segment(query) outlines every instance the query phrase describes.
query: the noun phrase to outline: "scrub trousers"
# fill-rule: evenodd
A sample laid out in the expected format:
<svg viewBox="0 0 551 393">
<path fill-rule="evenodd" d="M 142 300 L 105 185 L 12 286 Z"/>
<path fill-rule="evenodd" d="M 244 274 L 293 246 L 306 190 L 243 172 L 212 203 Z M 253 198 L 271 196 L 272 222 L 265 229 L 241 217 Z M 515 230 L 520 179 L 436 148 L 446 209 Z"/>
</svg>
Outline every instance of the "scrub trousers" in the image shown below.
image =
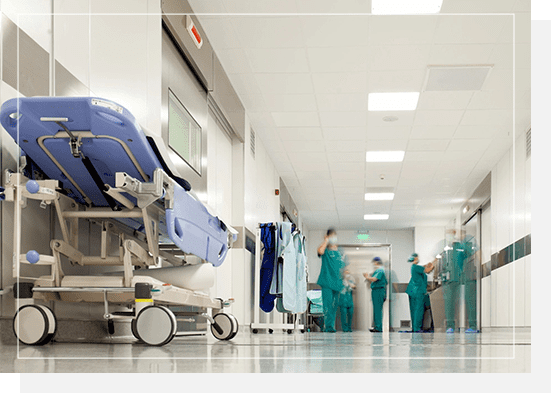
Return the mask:
<svg viewBox="0 0 551 393">
<path fill-rule="evenodd" d="M 324 332 L 336 332 L 335 326 L 336 320 L 336 314 L 338 306 L 339 292 L 326 287 L 322 287 L 322 297 L 324 316 Z"/>
<path fill-rule="evenodd" d="M 383 332 L 383 305 L 386 298 L 386 288 L 378 288 L 372 289 L 371 296 L 372 294 L 373 311 L 373 326 L 376 331 Z"/>
<path fill-rule="evenodd" d="M 340 312 L 341 324 L 343 332 L 352 332 L 352 322 L 353 314 L 354 310 L 353 307 L 341 306 L 340 307 Z"/>
<path fill-rule="evenodd" d="M 423 322 L 425 307 L 425 293 L 421 293 L 419 294 L 409 295 L 410 317 L 411 315 L 412 331 L 414 332 L 418 332 L 422 330 L 422 326 Z"/>
<path fill-rule="evenodd" d="M 458 303 L 459 297 L 459 291 L 460 285 L 458 281 L 449 281 L 444 283 L 443 284 L 443 292 L 445 307 L 446 325 L 446 329 L 451 328 L 455 330 L 456 326 L 455 320 L 456 316 L 456 307 Z"/>
<path fill-rule="evenodd" d="M 468 280 L 465 284 L 465 302 L 467 310 L 468 324 L 469 328 L 476 330 L 477 328 L 477 310 L 476 299 L 477 295 L 476 280 Z"/>
</svg>

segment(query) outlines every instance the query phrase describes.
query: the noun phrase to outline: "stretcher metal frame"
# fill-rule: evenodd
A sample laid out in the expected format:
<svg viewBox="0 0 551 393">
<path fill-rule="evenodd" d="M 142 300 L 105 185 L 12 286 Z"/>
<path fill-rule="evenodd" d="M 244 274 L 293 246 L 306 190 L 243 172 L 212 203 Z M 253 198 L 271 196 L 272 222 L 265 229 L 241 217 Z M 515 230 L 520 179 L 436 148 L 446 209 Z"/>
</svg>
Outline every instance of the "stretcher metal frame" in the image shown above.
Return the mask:
<svg viewBox="0 0 551 393">
<path fill-rule="evenodd" d="M 107 190 L 111 197 L 126 207 L 117 212 L 108 208 L 83 206 L 60 192 L 58 180 L 31 180 L 22 174 L 6 170 L 3 194 L 5 201 L 14 202 L 13 263 L 13 277 L 18 280 L 33 281 L 32 299 L 50 301 L 94 302 L 104 304 L 104 319 L 108 322 L 109 332 L 113 332 L 115 319 L 132 321 L 132 332 L 136 338 L 150 345 L 165 345 L 176 336 L 182 336 L 176 330 L 176 320 L 191 316 L 205 317 L 211 324 L 211 331 L 218 340 L 230 340 L 237 334 L 238 322 L 232 315 L 222 312 L 233 300 L 212 299 L 204 294 L 177 287 L 146 276 L 133 276 L 133 267 L 160 267 L 163 260 L 175 266 L 180 266 L 186 263 L 182 252 L 176 247 L 159 247 L 159 217 L 163 212 L 157 201 L 163 197 L 166 209 L 172 207 L 175 182 L 160 168 L 156 168 L 151 182 L 141 182 L 125 173 L 117 172 L 115 187 Z M 21 234 L 22 212 L 29 199 L 38 200 L 43 208 L 53 204 L 61 229 L 63 239 L 53 239 L 50 244 L 53 255 L 43 255 L 32 251 L 26 254 L 21 254 Z M 68 258 L 71 264 L 83 266 L 123 266 L 123 277 L 103 276 L 110 283 L 115 282 L 113 286 L 89 285 L 63 286 L 64 275 L 61 262 L 62 256 Z M 100 256 L 87 256 L 78 250 L 79 219 L 87 219 L 99 222 L 102 227 Z M 21 337 L 22 309 L 29 306 L 27 299 L 14 318 L 14 331 L 22 343 L 33 345 L 43 345 L 50 341 L 55 333 L 26 341 Z M 43 277 L 27 277 L 19 275 L 21 263 L 50 266 L 50 275 Z M 115 218 L 142 218 L 146 235 L 141 238 L 118 222 Z M 212 310 L 212 316 L 205 312 L 173 312 L 166 306 L 179 306 L 183 305 Z M 56 323 L 53 312 L 46 306 L 33 306 L 44 315 L 46 333 L 48 324 Z M 128 306 L 133 311 L 125 312 L 109 312 L 109 303 Z M 118 238 L 118 255 L 108 255 L 113 235 Z M 162 339 L 157 331 L 150 331 L 162 314 L 167 323 L 159 323 Z M 228 227 L 228 247 L 233 243 L 235 230 Z M 144 285 L 149 296 L 139 296 L 136 286 Z M 102 276 L 80 276 L 102 283 Z M 127 198 L 121 193 L 126 193 L 136 198 L 136 206 Z M 162 311 L 156 313 L 145 308 L 156 307 Z M 22 291 L 17 288 L 18 298 Z"/>
</svg>

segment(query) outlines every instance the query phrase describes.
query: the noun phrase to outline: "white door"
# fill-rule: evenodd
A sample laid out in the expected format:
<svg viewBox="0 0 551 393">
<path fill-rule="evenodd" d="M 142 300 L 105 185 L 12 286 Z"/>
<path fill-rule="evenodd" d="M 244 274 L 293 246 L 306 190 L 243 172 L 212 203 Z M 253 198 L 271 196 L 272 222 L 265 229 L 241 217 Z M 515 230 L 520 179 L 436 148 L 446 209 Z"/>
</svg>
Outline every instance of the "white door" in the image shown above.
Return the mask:
<svg viewBox="0 0 551 393">
<path fill-rule="evenodd" d="M 208 132 L 207 165 L 208 177 L 207 175 L 208 204 L 213 207 L 221 219 L 231 225 L 232 199 L 232 143 L 231 139 L 223 129 L 210 111 L 209 111 L 207 131 Z M 215 284 L 211 290 L 211 296 L 227 299 L 232 297 L 232 282 L 231 253 L 228 253 L 226 259 L 222 265 L 216 268 Z"/>
</svg>

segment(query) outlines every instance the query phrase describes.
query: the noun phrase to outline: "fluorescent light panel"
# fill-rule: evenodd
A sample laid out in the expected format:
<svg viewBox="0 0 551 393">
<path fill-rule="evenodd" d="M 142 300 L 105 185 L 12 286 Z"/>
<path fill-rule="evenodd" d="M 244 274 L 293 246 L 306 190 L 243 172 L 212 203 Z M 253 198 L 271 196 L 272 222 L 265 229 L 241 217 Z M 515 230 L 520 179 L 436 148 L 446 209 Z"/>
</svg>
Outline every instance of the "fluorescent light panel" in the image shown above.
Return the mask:
<svg viewBox="0 0 551 393">
<path fill-rule="evenodd" d="M 372 0 L 372 8 L 371 10 L 372 14 L 398 15 L 411 14 L 434 14 L 440 12 L 442 6 L 443 0 Z"/>
<path fill-rule="evenodd" d="M 389 215 L 387 214 L 365 214 L 364 216 L 364 220 L 387 220 L 389 217 Z"/>
<path fill-rule="evenodd" d="M 394 198 L 394 193 L 384 193 L 380 192 L 382 193 L 365 193 L 365 200 L 376 201 L 389 200 L 393 200 Z"/>
<path fill-rule="evenodd" d="M 420 92 L 386 92 L 384 93 L 368 93 L 368 111 L 411 111 L 416 109 L 418 103 Z"/>
<path fill-rule="evenodd" d="M 367 151 L 366 154 L 366 162 L 399 162 L 403 161 L 405 155 L 405 151 Z"/>
</svg>

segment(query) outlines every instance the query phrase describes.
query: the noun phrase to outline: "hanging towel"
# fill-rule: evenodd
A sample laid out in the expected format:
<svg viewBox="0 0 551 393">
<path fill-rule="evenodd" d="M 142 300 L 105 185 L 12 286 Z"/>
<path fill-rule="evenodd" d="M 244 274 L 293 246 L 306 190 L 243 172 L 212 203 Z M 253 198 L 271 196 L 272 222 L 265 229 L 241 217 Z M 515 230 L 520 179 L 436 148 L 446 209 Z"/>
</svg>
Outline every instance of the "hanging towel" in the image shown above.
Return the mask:
<svg viewBox="0 0 551 393">
<path fill-rule="evenodd" d="M 260 308 L 264 311 L 268 313 L 272 311 L 274 307 L 274 301 L 276 297 L 270 293 L 270 287 L 273 275 L 276 247 L 276 226 L 271 224 L 261 224 L 261 239 L 263 246 L 263 256 L 260 271 Z"/>
</svg>

